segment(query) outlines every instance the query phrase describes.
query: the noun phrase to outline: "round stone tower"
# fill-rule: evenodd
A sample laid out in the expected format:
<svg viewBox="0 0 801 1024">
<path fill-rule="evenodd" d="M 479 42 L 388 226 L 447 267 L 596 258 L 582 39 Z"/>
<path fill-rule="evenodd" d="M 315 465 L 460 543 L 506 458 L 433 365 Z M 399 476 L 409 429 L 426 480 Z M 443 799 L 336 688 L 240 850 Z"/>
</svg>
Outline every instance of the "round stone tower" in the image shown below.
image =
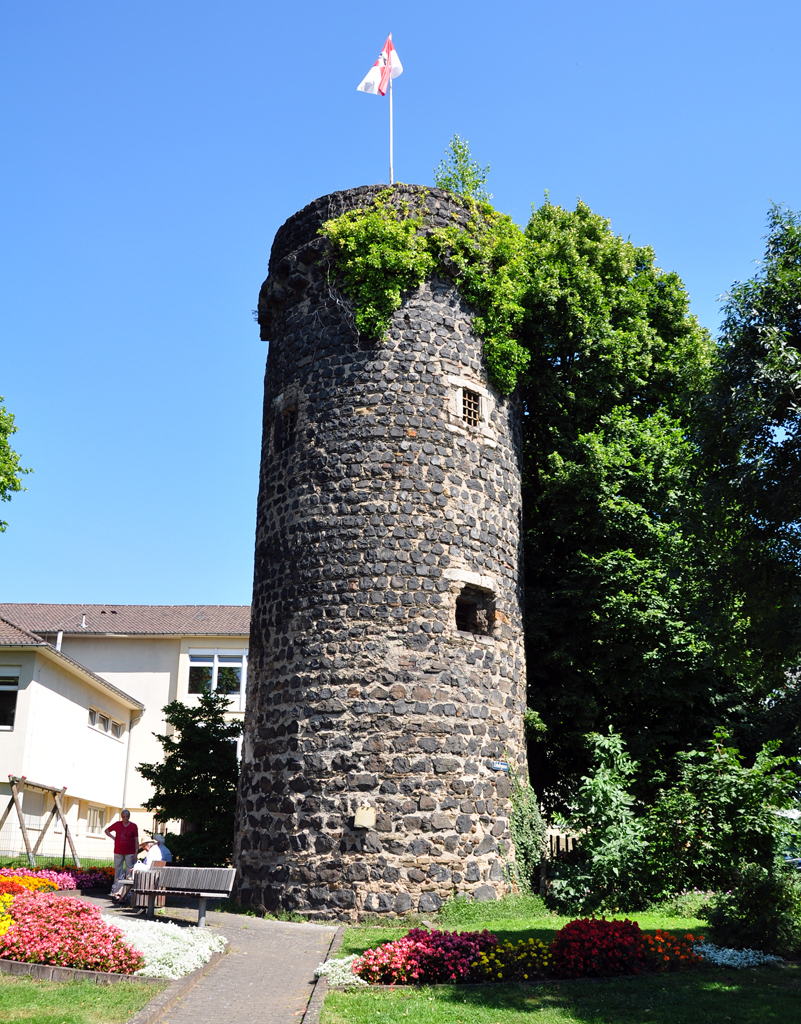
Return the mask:
<svg viewBox="0 0 801 1024">
<path fill-rule="evenodd" d="M 489 900 L 504 892 L 504 858 L 511 856 L 509 782 L 503 758 L 525 773 L 523 723 L 525 701 L 520 534 L 520 433 L 517 401 L 501 396 L 489 382 L 471 311 L 449 281 L 435 277 L 404 299 L 385 338 L 377 343 L 358 337 L 350 303 L 337 289 L 330 243 L 317 233 L 324 220 L 369 204 L 384 187 L 372 186 L 325 195 L 289 219 L 276 235 L 258 309 L 263 339 L 268 340 L 247 707 L 235 853 L 240 897 L 245 903 L 295 910 L 313 917 L 434 910 L 454 891 Z M 426 225 L 465 224 L 469 213 L 451 194 L 401 184 L 392 196 L 426 212 Z"/>
</svg>

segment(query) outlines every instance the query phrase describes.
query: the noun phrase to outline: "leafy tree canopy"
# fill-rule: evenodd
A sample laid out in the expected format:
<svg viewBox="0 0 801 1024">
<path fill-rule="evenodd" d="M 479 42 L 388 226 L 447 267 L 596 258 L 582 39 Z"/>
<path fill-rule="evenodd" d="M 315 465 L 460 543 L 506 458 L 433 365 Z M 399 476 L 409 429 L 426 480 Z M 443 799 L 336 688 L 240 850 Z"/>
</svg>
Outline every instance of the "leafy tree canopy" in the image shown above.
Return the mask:
<svg viewBox="0 0 801 1024">
<path fill-rule="evenodd" d="M 179 701 L 170 702 L 163 710 L 166 722 L 176 731 L 171 735 L 156 735 L 164 750 L 164 761 L 160 764 L 140 764 L 137 771 L 154 786 L 154 796 L 144 805 L 162 821 L 184 821 L 185 830 L 182 835 L 168 835 L 168 845 L 183 864 L 206 866 L 222 865 L 232 856 L 236 793 L 239 772 L 235 742 L 241 731 L 241 723 L 226 720 L 225 715 L 229 708 L 229 697 L 215 692 L 200 695 L 197 706 L 190 707 Z"/>
<path fill-rule="evenodd" d="M 10 445 L 9 438 L 19 429 L 15 426 L 13 414 L 7 412 L 0 395 L 0 500 L 9 501 L 13 493 L 24 490 L 20 477 L 32 471 L 21 467 L 19 456 Z M 0 532 L 6 531 L 7 523 L 0 519 Z"/>
</svg>

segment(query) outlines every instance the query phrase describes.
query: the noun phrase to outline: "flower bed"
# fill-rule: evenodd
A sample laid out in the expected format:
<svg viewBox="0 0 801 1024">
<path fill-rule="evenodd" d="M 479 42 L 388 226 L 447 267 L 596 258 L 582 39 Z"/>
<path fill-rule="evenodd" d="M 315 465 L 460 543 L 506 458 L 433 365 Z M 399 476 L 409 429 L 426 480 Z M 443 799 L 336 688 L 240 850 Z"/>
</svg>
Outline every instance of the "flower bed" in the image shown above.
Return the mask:
<svg viewBox="0 0 801 1024">
<path fill-rule="evenodd" d="M 370 983 L 429 983 L 465 981 L 470 977 L 473 965 L 479 955 L 497 945 L 497 937 L 487 932 L 459 933 L 447 931 L 412 929 L 405 937 L 364 953 L 352 966 L 352 971 Z"/>
<path fill-rule="evenodd" d="M 605 977 L 682 970 L 704 966 L 748 967 L 782 959 L 752 950 L 734 950 L 717 947 L 689 933 L 679 936 L 658 929 L 654 935 L 642 933 L 636 922 L 587 918 L 565 924 L 550 945 L 534 939 L 500 943 L 488 931 L 468 933 L 412 929 L 406 936 L 360 954 L 319 965 L 315 975 L 327 977 L 331 985 L 398 984 L 528 981 L 549 977 L 564 978 Z"/>
<path fill-rule="evenodd" d="M 115 973 L 131 974 L 144 966 L 143 955 L 126 943 L 120 930 L 105 923 L 98 908 L 72 898 L 60 898 L 51 893 L 37 893 L 26 890 L 16 895 L 7 910 L 12 920 L 0 940 L 0 957 L 19 961 Z"/>
<path fill-rule="evenodd" d="M 0 868 L 0 879 L 11 877 L 18 879 L 23 878 L 41 879 L 53 883 L 58 890 L 67 890 L 89 888 L 110 888 L 114 878 L 114 869 L 110 867 L 83 869 L 73 868 L 61 870 L 47 869 Z"/>
<path fill-rule="evenodd" d="M 73 897 L 58 897 L 52 881 L 35 877 L 6 877 L 0 878 L 0 958 L 39 964 L 157 978 L 176 979 L 202 966 L 216 952 L 224 949 L 228 940 L 208 930 L 191 927 L 182 928 L 170 923 L 104 917 L 98 908 Z"/>
<path fill-rule="evenodd" d="M 103 920 L 113 927 L 118 927 L 132 947 L 141 952 L 145 964 L 134 973 L 143 977 L 177 979 L 197 969 L 207 962 L 215 952 L 223 952 L 228 940 L 206 928 L 199 928 L 195 926 L 180 927 L 174 923 L 133 919 L 119 919 L 106 916 Z"/>
</svg>

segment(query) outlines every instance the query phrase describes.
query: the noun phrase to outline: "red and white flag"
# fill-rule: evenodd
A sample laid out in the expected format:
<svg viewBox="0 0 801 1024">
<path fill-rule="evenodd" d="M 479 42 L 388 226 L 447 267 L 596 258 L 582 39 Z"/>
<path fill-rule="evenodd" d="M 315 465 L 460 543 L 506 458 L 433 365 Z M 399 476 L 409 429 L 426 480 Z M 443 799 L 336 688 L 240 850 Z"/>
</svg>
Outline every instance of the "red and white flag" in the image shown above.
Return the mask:
<svg viewBox="0 0 801 1024">
<path fill-rule="evenodd" d="M 372 94 L 385 95 L 391 79 L 398 77 L 404 70 L 392 42 L 392 38 L 390 34 L 377 60 L 361 83 L 357 86 L 357 90 Z"/>
</svg>

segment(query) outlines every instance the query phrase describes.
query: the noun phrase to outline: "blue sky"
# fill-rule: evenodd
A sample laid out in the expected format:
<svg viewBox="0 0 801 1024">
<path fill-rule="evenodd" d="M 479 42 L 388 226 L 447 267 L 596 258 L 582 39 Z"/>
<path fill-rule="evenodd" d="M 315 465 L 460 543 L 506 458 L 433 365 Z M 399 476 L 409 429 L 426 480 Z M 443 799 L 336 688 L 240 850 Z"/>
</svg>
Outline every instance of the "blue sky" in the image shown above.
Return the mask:
<svg viewBox="0 0 801 1024">
<path fill-rule="evenodd" d="M 297 209 L 328 191 L 387 180 L 387 101 L 355 92 L 391 30 L 405 70 L 395 87 L 395 171 L 401 181 L 428 184 L 452 134 L 468 137 L 474 157 L 490 165 L 495 205 L 522 224 L 548 188 L 552 202 L 573 207 L 577 196 L 611 220 L 614 231 L 655 249 L 659 264 L 682 275 L 701 323 L 717 329 L 720 293 L 755 270 L 770 199 L 801 208 L 798 48 L 801 5 L 783 0 L 756 3 L 676 0 L 670 6 L 629 2 L 501 3 L 277 3 L 203 0 L 6 3 L 0 5 L 0 175 L 3 190 L 0 283 L 0 392 L 17 420 L 16 448 L 33 471 L 25 492 L 0 508 L 9 530 L 0 536 L 0 599 L 7 601 L 151 603 L 247 603 L 250 599 L 265 349 L 252 318 L 275 230 Z"/>
</svg>

